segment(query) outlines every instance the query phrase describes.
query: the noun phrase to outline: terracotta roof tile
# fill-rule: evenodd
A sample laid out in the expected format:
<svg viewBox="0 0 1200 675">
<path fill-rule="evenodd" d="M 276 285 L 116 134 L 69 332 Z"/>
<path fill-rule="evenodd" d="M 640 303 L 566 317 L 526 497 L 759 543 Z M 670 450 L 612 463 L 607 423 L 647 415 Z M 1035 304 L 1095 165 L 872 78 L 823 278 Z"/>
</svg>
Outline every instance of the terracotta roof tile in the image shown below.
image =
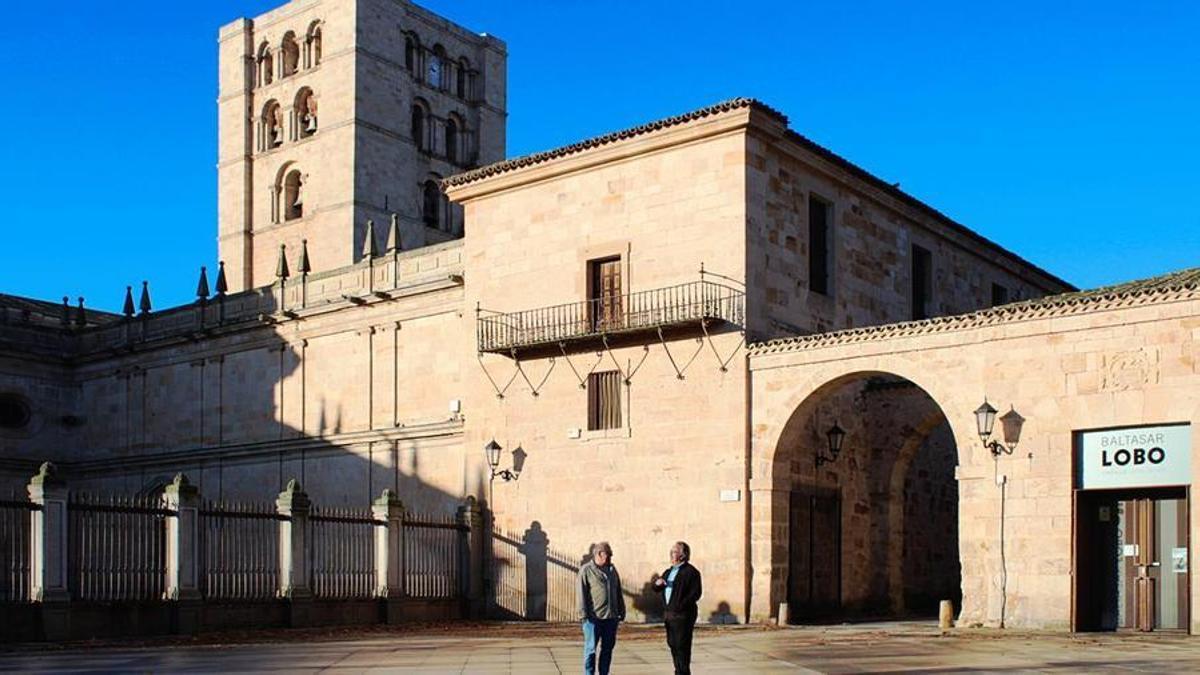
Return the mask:
<svg viewBox="0 0 1200 675">
<path fill-rule="evenodd" d="M 863 327 L 810 335 L 777 339 L 750 345 L 750 354 L 765 354 L 842 344 L 873 341 L 924 334 L 970 329 L 1016 321 L 1115 309 L 1183 299 L 1200 298 L 1200 267 L 1178 271 L 1154 277 L 1086 290 L 1053 295 L 1012 303 L 970 313 L 914 321 Z"/>
</svg>

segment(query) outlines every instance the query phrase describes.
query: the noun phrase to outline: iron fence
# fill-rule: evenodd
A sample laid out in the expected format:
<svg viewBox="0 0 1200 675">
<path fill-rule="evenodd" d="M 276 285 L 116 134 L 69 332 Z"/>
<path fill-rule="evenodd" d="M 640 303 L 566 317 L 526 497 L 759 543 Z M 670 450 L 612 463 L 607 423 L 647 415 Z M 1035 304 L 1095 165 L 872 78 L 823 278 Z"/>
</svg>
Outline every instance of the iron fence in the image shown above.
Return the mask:
<svg viewBox="0 0 1200 675">
<path fill-rule="evenodd" d="M 0 499 L 0 602 L 25 602 L 30 600 L 30 541 L 31 513 L 37 508 L 32 503 L 14 493 L 6 499 Z"/>
<path fill-rule="evenodd" d="M 495 618 L 526 618 L 527 613 L 526 600 L 526 587 L 527 575 L 522 543 L 518 534 L 496 532 L 491 536 L 489 581 L 489 607 Z"/>
<path fill-rule="evenodd" d="M 108 601 L 154 600 L 162 598 L 165 584 L 166 552 L 165 518 L 172 513 L 165 509 L 158 497 L 99 496 L 82 493 L 71 493 L 68 509 L 68 587 L 74 599 Z"/>
<path fill-rule="evenodd" d="M 407 596 L 422 598 L 453 598 L 458 596 L 460 591 L 460 568 L 463 554 L 462 533 L 469 531 L 468 526 L 456 522 L 453 516 L 442 518 L 423 516 L 406 515 L 404 531 L 404 552 L 405 588 Z"/>
<path fill-rule="evenodd" d="M 745 325 L 744 291 L 708 281 L 697 281 L 674 286 L 516 312 L 485 315 L 477 319 L 477 350 L 484 352 L 505 352 L 516 348 L 557 343 L 581 338 L 666 327 L 695 322 L 717 320 L 737 325 Z"/>
<path fill-rule="evenodd" d="M 285 518 L 277 513 L 275 506 L 269 503 L 256 504 L 205 501 L 199 513 L 198 531 L 201 572 L 199 581 L 201 593 L 205 598 L 221 600 L 248 600 L 271 599 L 277 595 L 279 572 L 279 521 Z"/>
<path fill-rule="evenodd" d="M 312 589 L 315 597 L 345 599 L 374 597 L 376 577 L 374 543 L 374 528 L 385 523 L 375 520 L 370 509 L 326 508 L 313 507 L 310 517 L 310 569 L 312 573 Z"/>
</svg>

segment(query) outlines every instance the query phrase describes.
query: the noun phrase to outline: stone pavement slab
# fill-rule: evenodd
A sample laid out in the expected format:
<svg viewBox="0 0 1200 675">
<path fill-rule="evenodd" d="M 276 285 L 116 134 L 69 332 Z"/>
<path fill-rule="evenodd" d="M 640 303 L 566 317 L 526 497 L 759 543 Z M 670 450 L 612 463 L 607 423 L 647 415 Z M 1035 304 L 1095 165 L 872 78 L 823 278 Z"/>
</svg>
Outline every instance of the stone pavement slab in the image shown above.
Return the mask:
<svg viewBox="0 0 1200 675">
<path fill-rule="evenodd" d="M 1076 635 L 1020 633 L 984 629 L 956 631 L 943 635 L 926 624 L 895 623 L 763 630 L 738 628 L 700 633 L 695 642 L 693 672 L 700 674 L 769 673 L 1023 672 L 1058 673 L 1200 673 L 1200 639 L 1177 635 Z M 0 671 L 41 672 L 123 672 L 452 673 L 505 674 L 576 673 L 581 671 L 581 641 L 560 636 L 480 637 L 469 630 L 459 634 L 377 636 L 353 640 L 230 645 L 47 650 L 0 654 Z M 617 646 L 612 673 L 671 674 L 670 656 L 656 629 L 626 627 Z"/>
</svg>

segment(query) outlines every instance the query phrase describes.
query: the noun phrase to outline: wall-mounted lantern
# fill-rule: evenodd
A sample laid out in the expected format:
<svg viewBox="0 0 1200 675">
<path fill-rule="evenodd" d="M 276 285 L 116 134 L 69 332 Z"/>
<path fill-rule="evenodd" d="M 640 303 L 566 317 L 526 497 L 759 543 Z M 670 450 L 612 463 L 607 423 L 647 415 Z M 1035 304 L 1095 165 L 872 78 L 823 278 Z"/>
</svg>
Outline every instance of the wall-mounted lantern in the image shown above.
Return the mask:
<svg viewBox="0 0 1200 675">
<path fill-rule="evenodd" d="M 819 468 L 822 464 L 836 461 L 840 454 L 846 434 L 846 432 L 835 422 L 833 425 L 826 433 L 828 445 L 828 454 L 818 451 L 815 456 L 815 465 Z"/>
<path fill-rule="evenodd" d="M 1025 419 L 1011 406 L 1009 411 L 1000 417 L 1004 441 L 989 440 L 993 432 L 998 411 L 988 403 L 986 398 L 984 402 L 975 412 L 978 432 L 984 447 L 997 457 L 1001 454 L 1012 454 L 1019 441 L 1022 428 Z"/>
<path fill-rule="evenodd" d="M 498 469 L 503 448 L 493 438 L 484 448 L 485 454 L 490 471 L 492 480 L 498 477 L 506 481 L 518 480 L 528 453 L 519 446 L 512 452 L 513 458 L 512 469 Z"/>
</svg>

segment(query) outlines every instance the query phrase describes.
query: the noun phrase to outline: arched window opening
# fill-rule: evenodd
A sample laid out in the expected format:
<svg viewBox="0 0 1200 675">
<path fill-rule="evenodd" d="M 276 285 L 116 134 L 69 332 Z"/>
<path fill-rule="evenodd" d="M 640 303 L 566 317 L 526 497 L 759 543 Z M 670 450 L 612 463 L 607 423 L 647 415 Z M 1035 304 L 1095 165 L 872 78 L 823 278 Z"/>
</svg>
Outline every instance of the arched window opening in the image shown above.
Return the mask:
<svg viewBox="0 0 1200 675">
<path fill-rule="evenodd" d="M 295 220 L 303 217 L 304 211 L 303 201 L 304 201 L 303 179 L 299 170 L 292 170 L 286 175 L 283 186 L 284 216 L 285 221 Z"/>
<path fill-rule="evenodd" d="M 446 79 L 444 71 L 446 67 L 446 53 L 444 48 L 440 45 L 436 45 L 433 50 L 427 66 L 427 81 L 430 86 L 440 89 L 445 89 Z"/>
<path fill-rule="evenodd" d="M 299 139 L 310 137 L 318 131 L 318 108 L 317 99 L 311 89 L 305 87 L 299 91 L 294 105 L 297 135 Z"/>
<path fill-rule="evenodd" d="M 411 34 L 405 34 L 405 66 L 408 71 L 416 73 L 418 64 L 419 42 L 415 36 Z"/>
<path fill-rule="evenodd" d="M 468 99 L 469 85 L 468 78 L 470 70 L 470 63 L 464 58 L 459 61 L 456 77 L 456 93 L 459 98 L 464 100 Z"/>
<path fill-rule="evenodd" d="M 457 162 L 459 154 L 458 149 L 460 123 L 452 116 L 447 120 L 445 128 L 445 154 L 447 159 L 452 162 Z"/>
<path fill-rule="evenodd" d="M 289 31 L 283 38 L 281 49 L 282 66 L 281 77 L 287 77 L 296 73 L 299 67 L 300 55 L 299 48 L 294 33 Z"/>
<path fill-rule="evenodd" d="M 257 61 L 258 79 L 258 86 L 264 86 L 268 85 L 273 82 L 274 70 L 274 60 L 269 45 L 264 42 L 260 47 L 258 51 Z"/>
<path fill-rule="evenodd" d="M 314 22 L 310 28 L 306 42 L 307 58 L 307 67 L 311 68 L 320 65 L 322 57 L 322 31 L 320 22 Z"/>
<path fill-rule="evenodd" d="M 423 221 L 426 226 L 435 228 L 439 227 L 440 221 L 441 192 L 437 182 L 433 179 L 429 179 L 424 183 L 423 190 L 423 208 L 422 213 Z"/>
<path fill-rule="evenodd" d="M 270 100 L 264 107 L 261 122 L 261 150 L 267 150 L 282 145 L 284 138 L 284 124 L 282 108 L 276 100 Z"/>
<path fill-rule="evenodd" d="M 410 125 L 410 131 L 413 141 L 419 150 L 423 151 L 427 149 L 426 136 L 426 113 L 424 107 L 418 103 L 413 105 L 412 109 Z"/>
</svg>

